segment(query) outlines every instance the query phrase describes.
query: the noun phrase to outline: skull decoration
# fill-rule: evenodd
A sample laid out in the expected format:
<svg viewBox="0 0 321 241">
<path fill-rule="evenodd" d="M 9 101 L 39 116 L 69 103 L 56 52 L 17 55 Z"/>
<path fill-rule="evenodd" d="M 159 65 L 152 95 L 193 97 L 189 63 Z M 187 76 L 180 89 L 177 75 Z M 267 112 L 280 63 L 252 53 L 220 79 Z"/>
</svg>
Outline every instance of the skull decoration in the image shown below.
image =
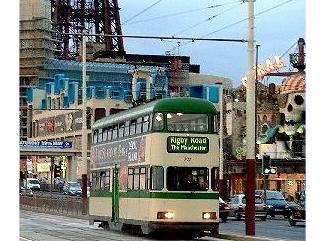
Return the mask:
<svg viewBox="0 0 321 241">
<path fill-rule="evenodd" d="M 299 72 L 295 74 L 288 77 L 282 84 L 280 88 L 280 95 L 278 100 L 280 108 L 280 113 L 284 114 L 284 118 L 281 117 L 282 122 L 285 122 L 280 124 L 283 125 L 285 133 L 290 136 L 294 135 L 299 129 L 303 125 L 305 124 L 305 72 Z"/>
</svg>

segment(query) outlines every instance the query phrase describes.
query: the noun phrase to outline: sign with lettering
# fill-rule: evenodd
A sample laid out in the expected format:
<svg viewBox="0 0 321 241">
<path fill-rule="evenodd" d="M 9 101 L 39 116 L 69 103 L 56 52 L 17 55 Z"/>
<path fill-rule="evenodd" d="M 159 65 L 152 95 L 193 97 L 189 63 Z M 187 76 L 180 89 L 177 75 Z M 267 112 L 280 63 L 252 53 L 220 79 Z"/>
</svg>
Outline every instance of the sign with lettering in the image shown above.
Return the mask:
<svg viewBox="0 0 321 241">
<path fill-rule="evenodd" d="M 107 143 L 95 146 L 92 147 L 91 154 L 92 166 L 93 168 L 98 167 L 102 167 L 113 164 L 132 163 L 138 163 L 145 162 L 145 144 L 146 146 L 145 136 L 142 137 L 134 138 L 114 143 Z"/>
<path fill-rule="evenodd" d="M 284 62 L 280 56 L 274 56 L 274 63 L 271 59 L 267 59 L 265 65 L 259 64 L 257 66 L 253 66 L 253 69 L 256 70 L 258 80 L 262 80 L 267 74 L 277 71 L 280 69 L 285 67 L 285 66 Z M 241 81 L 244 86 L 246 86 L 247 77 L 246 76 L 241 78 Z"/>
<path fill-rule="evenodd" d="M 64 133 L 81 130 L 82 128 L 82 112 L 80 109 L 79 111 L 58 115 L 57 116 L 48 118 L 49 117 L 43 118 L 38 120 L 38 124 L 36 124 L 35 128 L 37 128 L 38 134 L 39 137 Z"/>
<path fill-rule="evenodd" d="M 169 136 L 167 139 L 167 152 L 170 153 L 208 153 L 209 149 L 209 139 L 206 137 L 193 137 L 173 136 Z"/>
<path fill-rule="evenodd" d="M 20 141 L 19 143 L 20 147 L 32 147 L 49 148 L 71 148 L 72 146 L 72 142 L 70 141 Z"/>
</svg>

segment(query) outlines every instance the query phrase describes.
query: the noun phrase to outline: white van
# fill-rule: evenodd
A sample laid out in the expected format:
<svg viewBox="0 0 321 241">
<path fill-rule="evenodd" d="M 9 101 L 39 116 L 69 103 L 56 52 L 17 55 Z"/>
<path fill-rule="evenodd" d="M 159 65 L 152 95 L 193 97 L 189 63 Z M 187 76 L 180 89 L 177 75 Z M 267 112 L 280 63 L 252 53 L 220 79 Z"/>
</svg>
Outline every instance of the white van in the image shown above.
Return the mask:
<svg viewBox="0 0 321 241">
<path fill-rule="evenodd" d="M 40 191 L 40 181 L 38 179 L 34 178 L 27 178 L 27 189 L 31 189 L 33 191 Z"/>
</svg>

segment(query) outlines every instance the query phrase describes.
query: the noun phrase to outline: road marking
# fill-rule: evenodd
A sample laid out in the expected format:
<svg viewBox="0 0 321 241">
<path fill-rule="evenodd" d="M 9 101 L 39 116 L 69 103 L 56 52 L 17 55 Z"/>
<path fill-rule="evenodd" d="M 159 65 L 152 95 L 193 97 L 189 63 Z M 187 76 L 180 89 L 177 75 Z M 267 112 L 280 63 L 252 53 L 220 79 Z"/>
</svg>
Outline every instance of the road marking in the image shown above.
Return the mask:
<svg viewBox="0 0 321 241">
<path fill-rule="evenodd" d="M 20 241 L 34 241 L 29 239 L 28 239 L 21 237 L 20 236 Z"/>
</svg>

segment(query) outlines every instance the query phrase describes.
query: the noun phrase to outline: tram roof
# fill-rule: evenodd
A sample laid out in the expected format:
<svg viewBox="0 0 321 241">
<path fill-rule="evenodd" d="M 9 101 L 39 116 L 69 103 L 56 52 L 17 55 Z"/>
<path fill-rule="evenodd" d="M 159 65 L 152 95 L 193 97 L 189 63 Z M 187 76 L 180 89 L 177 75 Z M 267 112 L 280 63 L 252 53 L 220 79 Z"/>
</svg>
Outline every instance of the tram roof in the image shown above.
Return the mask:
<svg viewBox="0 0 321 241">
<path fill-rule="evenodd" d="M 93 124 L 93 129 L 97 129 L 120 122 L 128 120 L 135 118 L 139 116 L 143 116 L 153 112 L 167 112 L 172 113 L 179 112 L 191 114 L 203 113 L 208 114 L 216 114 L 216 110 L 213 104 L 207 100 L 197 98 L 189 97 L 171 97 L 173 98 L 168 98 L 156 100 L 151 102 L 134 107 L 106 117 L 99 120 Z"/>
</svg>

